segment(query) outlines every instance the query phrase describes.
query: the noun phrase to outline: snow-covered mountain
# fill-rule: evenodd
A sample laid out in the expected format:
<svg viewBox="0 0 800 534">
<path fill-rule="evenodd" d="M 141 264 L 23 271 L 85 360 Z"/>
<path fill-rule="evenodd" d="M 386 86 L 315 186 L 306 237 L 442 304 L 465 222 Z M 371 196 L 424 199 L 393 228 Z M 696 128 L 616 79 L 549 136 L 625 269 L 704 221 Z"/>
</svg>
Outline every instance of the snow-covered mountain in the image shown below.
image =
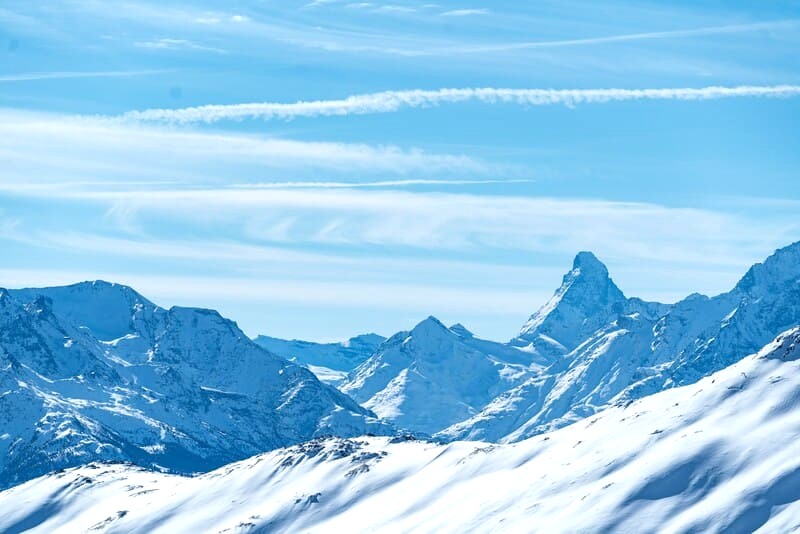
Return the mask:
<svg viewBox="0 0 800 534">
<path fill-rule="evenodd" d="M 322 439 L 256 456 L 195 478 L 152 473 L 132 466 L 95 464 L 49 475 L 0 493 L 0 530 L 43 532 L 527 532 L 793 532 L 800 522 L 800 328 L 795 327 L 755 354 L 694 384 L 665 391 L 624 406 L 613 407 L 574 425 L 517 443 L 498 445 L 464 442 L 442 445 L 394 438 Z"/>
<path fill-rule="evenodd" d="M 287 340 L 261 335 L 254 338 L 254 342 L 271 352 L 310 369 L 321 381 L 332 384 L 338 384 L 353 370 L 375 352 L 380 344 L 387 340 L 382 336 L 372 333 L 355 336 L 343 342 L 333 343 L 319 343 L 297 340 Z"/>
<path fill-rule="evenodd" d="M 432 434 L 475 414 L 497 395 L 542 369 L 538 356 L 506 345 L 476 338 L 460 324 L 449 328 L 433 317 L 429 317 L 409 331 L 399 332 L 384 342 L 372 356 L 354 370 L 339 388 L 384 419 L 404 428 L 423 433 Z"/>
<path fill-rule="evenodd" d="M 346 436 L 392 432 L 371 413 L 334 388 L 320 383 L 311 372 L 267 351 L 252 342 L 233 323 L 211 310 L 176 307 L 166 310 L 153 304 L 129 287 L 103 282 L 88 282 L 65 287 L 0 291 L 0 486 L 15 483 L 60 468 L 98 460 L 126 461 L 186 473 L 207 470 L 257 453 L 327 434 Z"/>
<path fill-rule="evenodd" d="M 557 359 L 546 371 L 501 394 L 476 415 L 441 432 L 438 436 L 448 439 L 477 439 L 493 441 L 515 441 L 580 420 L 611 404 L 637 399 L 677 385 L 690 384 L 741 359 L 790 326 L 800 323 L 800 242 L 777 251 L 763 262 L 752 267 L 731 291 L 712 298 L 696 294 L 672 305 L 645 302 L 635 298 L 626 298 L 610 279 L 604 266 L 590 253 L 580 253 L 552 299 L 531 318 L 511 344 L 533 352 L 549 355 Z"/>
</svg>

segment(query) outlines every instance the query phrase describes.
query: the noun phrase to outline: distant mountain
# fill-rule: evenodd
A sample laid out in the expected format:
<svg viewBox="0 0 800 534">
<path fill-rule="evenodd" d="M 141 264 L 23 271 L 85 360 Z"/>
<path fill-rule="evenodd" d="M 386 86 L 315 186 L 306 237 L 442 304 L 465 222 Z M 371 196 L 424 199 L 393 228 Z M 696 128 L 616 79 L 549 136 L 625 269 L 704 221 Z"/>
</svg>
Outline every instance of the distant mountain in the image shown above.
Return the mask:
<svg viewBox="0 0 800 534">
<path fill-rule="evenodd" d="M 625 297 L 608 276 L 606 268 L 590 253 L 580 253 L 552 299 L 531 318 L 511 344 L 528 351 L 553 357 L 555 361 L 546 371 L 501 394 L 476 415 L 441 432 L 439 436 L 445 439 L 477 439 L 493 441 L 517 441 L 582 419 L 612 404 L 628 402 L 675 386 L 690 384 L 741 359 L 787 328 L 800 323 L 800 242 L 777 251 L 762 263 L 753 266 L 731 291 L 712 298 L 695 294 L 675 304 L 665 305 Z"/>
<path fill-rule="evenodd" d="M 497 395 L 541 369 L 538 358 L 533 355 L 502 344 L 476 338 L 460 324 L 449 328 L 433 317 L 429 317 L 409 331 L 397 333 L 380 345 L 374 354 L 351 373 L 339 388 L 381 417 L 401 427 L 424 433 L 433 434 L 478 412 Z"/>
<path fill-rule="evenodd" d="M 671 389 L 621 407 L 614 407 L 572 426 L 511 445 L 462 442 L 443 445 L 394 438 L 322 439 L 260 455 L 195 478 L 155 474 L 131 466 L 95 464 L 45 476 L 0 494 L 0 531 L 78 532 L 97 531 L 141 533 L 204 532 L 527 532 L 533 529 L 544 532 L 793 532 L 800 523 L 800 459 L 796 437 L 800 434 L 800 328 L 785 333 L 758 353 L 689 386 Z"/>
<path fill-rule="evenodd" d="M 176 307 L 163 310 L 128 287 L 104 282 L 87 282 L 65 287 L 0 291 L 0 486 L 35 477 L 48 471 L 97 460 L 131 461 L 139 465 L 187 473 L 204 471 L 256 453 L 328 434 L 345 436 L 392 432 L 391 428 L 375 419 L 374 414 L 332 387 L 321 384 L 311 372 L 261 348 L 245 336 L 236 325 L 212 310 Z"/>
<path fill-rule="evenodd" d="M 353 337 L 346 341 L 337 343 L 319 343 L 297 340 L 287 340 L 261 335 L 254 339 L 255 343 L 271 352 L 310 369 L 321 381 L 333 384 L 341 382 L 346 376 L 350 372 L 374 353 L 378 346 L 387 339 L 382 336 L 372 333 Z"/>
</svg>

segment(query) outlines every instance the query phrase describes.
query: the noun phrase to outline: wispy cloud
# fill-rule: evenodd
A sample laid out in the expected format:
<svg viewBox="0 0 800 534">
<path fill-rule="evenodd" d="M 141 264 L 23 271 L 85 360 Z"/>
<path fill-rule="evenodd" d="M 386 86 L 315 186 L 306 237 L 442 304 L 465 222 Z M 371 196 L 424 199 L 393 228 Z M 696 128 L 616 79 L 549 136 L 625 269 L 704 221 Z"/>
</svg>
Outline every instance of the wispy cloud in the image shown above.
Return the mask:
<svg viewBox="0 0 800 534">
<path fill-rule="evenodd" d="M 475 8 L 471 9 L 458 9 L 446 11 L 439 14 L 442 16 L 455 17 L 459 17 L 477 15 L 486 15 L 490 13 L 489 9 L 481 8 Z"/>
<path fill-rule="evenodd" d="M 160 69 L 154 70 L 120 70 L 98 71 L 64 71 L 34 72 L 7 74 L 0 75 L 0 83 L 7 82 L 34 81 L 43 80 L 84 78 L 108 78 L 127 77 L 144 76 L 162 74 L 170 71 Z"/>
<path fill-rule="evenodd" d="M 790 29 L 800 25 L 800 20 L 794 19 L 781 20 L 753 23 L 730 25 L 713 26 L 676 30 L 629 33 L 594 37 L 540 41 L 529 41 L 458 46 L 442 50 L 451 53 L 475 53 L 496 52 L 543 48 L 554 48 L 583 46 L 638 41 L 671 39 L 742 33 L 781 29 Z"/>
<path fill-rule="evenodd" d="M 32 194 L 93 202 L 121 208 L 145 221 L 156 221 L 164 215 L 191 223 L 195 233 L 212 232 L 218 225 L 238 226 L 241 238 L 262 242 L 316 245 L 400 247 L 421 251 L 520 251 L 549 254 L 591 249 L 611 257 L 664 262 L 686 265 L 743 265 L 742 257 L 751 250 L 793 241 L 800 227 L 794 218 L 762 221 L 704 209 L 669 207 L 651 203 L 559 198 L 432 193 L 386 190 L 330 189 L 223 189 L 144 190 L 67 190 L 56 193 L 40 191 Z"/>
<path fill-rule="evenodd" d="M 276 182 L 240 184 L 235 184 L 231 187 L 242 189 L 346 189 L 371 188 L 386 188 L 425 185 L 452 186 L 500 184 L 534 183 L 533 179 L 512 179 L 460 180 L 456 179 L 448 180 L 426 179 L 409 179 L 405 180 L 389 180 L 366 182 L 334 182 L 330 181 L 322 182 L 317 181 L 297 182 Z"/>
<path fill-rule="evenodd" d="M 333 179 L 346 175 L 353 181 L 366 181 L 371 177 L 384 179 L 411 174 L 416 179 L 455 177 L 463 179 L 476 173 L 501 172 L 502 167 L 466 155 L 433 153 L 423 150 L 389 145 L 304 141 L 226 132 L 181 131 L 156 125 L 119 124 L 96 118 L 79 118 L 67 115 L 0 110 L 0 155 L 5 162 L 3 179 L 5 187 L 16 182 L 19 187 L 35 187 L 39 184 L 79 183 L 172 182 L 214 183 L 260 181 L 276 181 L 272 174 L 279 172 L 281 181 L 319 180 L 319 172 L 324 170 L 329 181 L 346 181 Z"/>
<path fill-rule="evenodd" d="M 124 121 L 154 121 L 174 123 L 209 123 L 226 120 L 258 119 L 263 120 L 309 117 L 355 115 L 396 112 L 402 109 L 431 107 L 443 104 L 473 101 L 489 104 L 503 103 L 530 106 L 597 104 L 611 102 L 651 100 L 673 100 L 690 101 L 750 97 L 792 97 L 800 95 L 800 85 L 777 85 L 763 86 L 743 85 L 734 87 L 712 86 L 700 88 L 594 89 L 542 89 L 484 88 L 449 88 L 434 90 L 404 90 L 355 95 L 342 99 L 307 101 L 288 103 L 269 102 L 225 105 L 211 105 L 174 109 L 152 109 L 125 113 L 117 119 Z"/>
<path fill-rule="evenodd" d="M 134 46 L 141 48 L 153 50 L 189 50 L 213 52 L 223 54 L 228 52 L 223 49 L 206 45 L 193 41 L 185 39 L 163 38 L 152 40 L 135 42 Z"/>
</svg>

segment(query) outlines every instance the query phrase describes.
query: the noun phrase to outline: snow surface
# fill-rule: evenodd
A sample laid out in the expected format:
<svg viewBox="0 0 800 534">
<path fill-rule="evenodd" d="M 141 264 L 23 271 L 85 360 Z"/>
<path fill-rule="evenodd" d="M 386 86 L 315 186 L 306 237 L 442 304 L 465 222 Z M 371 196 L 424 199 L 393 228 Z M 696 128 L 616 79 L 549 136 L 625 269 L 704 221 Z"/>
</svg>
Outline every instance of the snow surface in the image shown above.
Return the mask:
<svg viewBox="0 0 800 534">
<path fill-rule="evenodd" d="M 7 291 L 0 289 L 0 430 L 0 488 L 58 469 L 99 460 L 127 461 L 184 473 L 205 471 L 251 455 L 323 435 L 355 436 L 366 433 L 387 434 L 394 430 L 339 391 L 318 381 L 311 372 L 253 344 L 233 323 L 212 310 L 176 307 L 166 310 L 156 306 L 130 288 L 98 281 L 63 287 Z"/>
<path fill-rule="evenodd" d="M 0 493 L 0 529 L 4 532 L 196 532 L 490 532 L 792 532 L 800 525 L 800 330 L 795 327 L 757 353 L 692 385 L 676 388 L 599 413 L 569 427 L 512 444 L 457 442 L 444 445 L 398 438 L 323 439 L 263 454 L 193 478 L 149 472 L 133 466 L 95 464 L 48 475 Z"/>
</svg>

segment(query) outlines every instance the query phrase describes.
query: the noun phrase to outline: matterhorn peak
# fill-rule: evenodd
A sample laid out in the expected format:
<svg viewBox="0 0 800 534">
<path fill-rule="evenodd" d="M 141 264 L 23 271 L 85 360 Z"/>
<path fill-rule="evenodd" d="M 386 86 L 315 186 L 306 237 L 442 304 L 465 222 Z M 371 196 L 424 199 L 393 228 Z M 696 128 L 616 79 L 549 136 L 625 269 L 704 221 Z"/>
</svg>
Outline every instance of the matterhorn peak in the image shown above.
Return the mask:
<svg viewBox="0 0 800 534">
<path fill-rule="evenodd" d="M 547 346 L 541 349 L 551 353 L 551 347 L 557 347 L 559 352 L 572 349 L 583 339 L 600 326 L 607 323 L 615 305 L 626 300 L 624 295 L 611 279 L 605 265 L 591 252 L 582 251 L 575 256 L 571 270 L 564 275 L 561 285 L 547 303 L 534 313 L 523 327 L 519 337 L 511 342 L 515 345 L 527 346 L 533 342 L 534 348 L 542 339 Z"/>
<path fill-rule="evenodd" d="M 584 273 L 601 273 L 607 275 L 608 273 L 606 266 L 590 251 L 582 251 L 577 253 L 573 261 L 573 270 L 579 269 Z"/>
<path fill-rule="evenodd" d="M 624 295 L 610 278 L 608 270 L 604 264 L 591 252 L 581 251 L 574 257 L 572 269 L 563 278 L 561 287 L 556 291 L 555 297 L 561 297 L 561 299 L 569 299 L 582 307 L 623 300 Z"/>
</svg>

